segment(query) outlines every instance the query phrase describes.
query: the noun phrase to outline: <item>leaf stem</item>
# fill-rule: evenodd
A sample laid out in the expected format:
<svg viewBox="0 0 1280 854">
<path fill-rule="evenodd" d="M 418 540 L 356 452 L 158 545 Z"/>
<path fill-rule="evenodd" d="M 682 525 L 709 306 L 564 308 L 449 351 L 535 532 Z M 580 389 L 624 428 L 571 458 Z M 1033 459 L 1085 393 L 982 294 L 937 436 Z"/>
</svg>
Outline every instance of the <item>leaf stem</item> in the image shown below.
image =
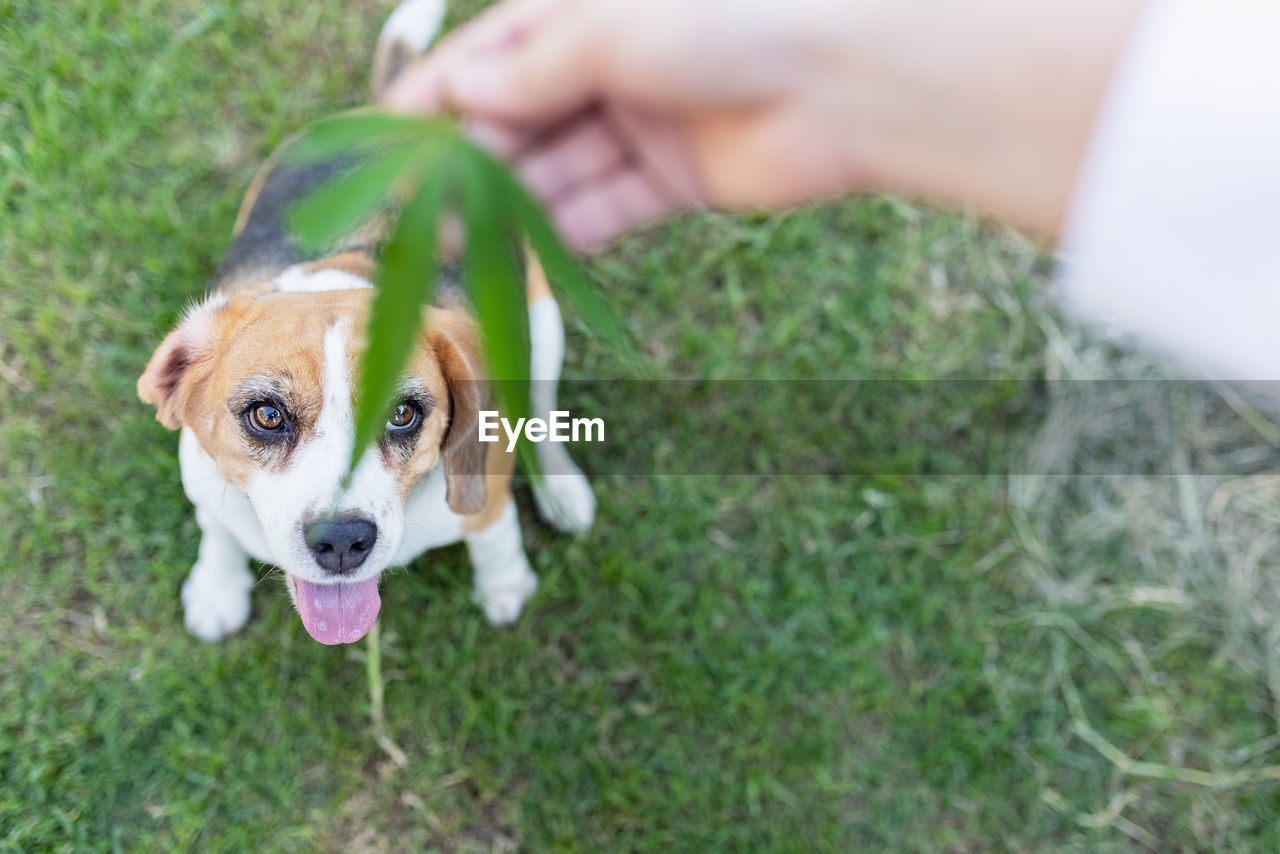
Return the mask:
<svg viewBox="0 0 1280 854">
<path fill-rule="evenodd" d="M 384 686 L 381 669 L 380 634 L 380 620 L 375 620 L 366 637 L 366 672 L 370 697 L 371 717 L 374 739 L 382 749 L 398 767 L 407 767 L 408 757 L 386 732 L 384 713 Z"/>
</svg>

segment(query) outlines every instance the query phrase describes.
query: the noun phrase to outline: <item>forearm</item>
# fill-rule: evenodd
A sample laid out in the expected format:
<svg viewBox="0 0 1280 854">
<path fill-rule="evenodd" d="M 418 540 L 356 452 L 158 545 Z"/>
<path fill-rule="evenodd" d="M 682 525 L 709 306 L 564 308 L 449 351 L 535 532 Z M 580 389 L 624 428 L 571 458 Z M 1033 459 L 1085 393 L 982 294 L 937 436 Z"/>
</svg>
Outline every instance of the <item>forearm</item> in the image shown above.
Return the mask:
<svg viewBox="0 0 1280 854">
<path fill-rule="evenodd" d="M 595 245 L 633 224 L 694 204 L 736 208 L 774 208 L 857 191 L 888 189 L 987 208 L 1027 229 L 1056 237 L 1099 104 L 1143 0 L 795 0 L 745 3 L 740 0 L 511 0 L 462 30 L 395 86 L 387 99 L 400 110 L 454 110 L 497 131 L 499 153 L 512 159 L 549 204 L 558 223 L 579 246 Z"/>
<path fill-rule="evenodd" d="M 1088 0 L 1030 3 L 1023 0 L 981 0 L 971 3 L 941 1 L 922 3 L 884 3 L 872 13 L 851 14 L 840 38 L 853 47 L 840 53 L 842 63 L 831 84 L 830 104 L 844 110 L 840 116 L 853 175 L 868 188 L 904 192 L 987 208 L 1023 227 L 1052 238 L 1058 234 L 1086 145 L 1111 74 L 1140 10 L 1142 0 Z"/>
</svg>

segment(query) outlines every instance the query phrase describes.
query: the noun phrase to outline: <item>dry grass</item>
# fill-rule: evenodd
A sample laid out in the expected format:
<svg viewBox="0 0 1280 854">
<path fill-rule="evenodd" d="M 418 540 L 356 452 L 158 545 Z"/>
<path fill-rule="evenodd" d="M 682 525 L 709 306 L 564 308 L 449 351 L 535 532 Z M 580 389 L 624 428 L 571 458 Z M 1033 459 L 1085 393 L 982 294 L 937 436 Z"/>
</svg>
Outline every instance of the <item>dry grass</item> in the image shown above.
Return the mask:
<svg viewBox="0 0 1280 854">
<path fill-rule="evenodd" d="M 1166 362 L 1103 333 L 1044 315 L 1050 406 L 1043 425 L 1026 450 L 1027 472 L 1010 478 L 1011 513 L 1025 555 L 1024 570 L 1044 602 L 1034 619 L 1062 629 L 1054 647 L 1054 673 L 1071 717 L 1071 731 L 1114 766 L 1109 790 L 1090 799 L 1095 808 L 1083 812 L 1046 784 L 1044 800 L 1085 827 L 1115 829 L 1140 847 L 1158 850 L 1173 836 L 1149 806 L 1161 790 L 1150 781 L 1162 781 L 1191 792 L 1185 828 L 1200 847 L 1218 850 L 1233 816 L 1228 792 L 1280 779 L 1280 721 L 1280 467 L 1280 445 L 1271 390 L 1187 379 Z M 1179 707 L 1166 662 L 1188 652 L 1207 670 L 1242 682 L 1247 703 L 1270 702 L 1275 729 L 1251 741 L 1233 742 L 1208 726 L 1201 707 Z M 1127 702 L 1163 720 L 1160 735 L 1121 747 L 1092 721 L 1107 711 L 1085 708 L 1068 660 L 1068 648 L 1090 661 L 1083 671 L 1098 667 L 1117 673 L 1128 688 Z M 1175 616 L 1155 632 L 1142 612 L 1164 612 Z"/>
</svg>

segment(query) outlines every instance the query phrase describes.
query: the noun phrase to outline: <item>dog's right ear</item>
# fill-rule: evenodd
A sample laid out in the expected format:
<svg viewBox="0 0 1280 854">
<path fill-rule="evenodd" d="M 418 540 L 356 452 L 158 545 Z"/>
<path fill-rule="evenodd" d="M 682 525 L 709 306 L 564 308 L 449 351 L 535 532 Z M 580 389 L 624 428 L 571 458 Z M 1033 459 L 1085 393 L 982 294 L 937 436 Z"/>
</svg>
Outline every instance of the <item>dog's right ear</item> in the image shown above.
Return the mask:
<svg viewBox="0 0 1280 854">
<path fill-rule="evenodd" d="M 215 318 L 226 303 L 216 296 L 205 301 L 188 312 L 175 329 L 167 335 L 155 352 L 137 384 L 138 395 L 143 402 L 157 407 L 156 419 L 169 429 L 176 429 L 182 426 L 182 416 L 191 386 L 186 382 L 194 366 L 214 352 Z"/>
<path fill-rule="evenodd" d="M 472 515 L 482 511 L 486 502 L 485 460 L 487 446 L 479 441 L 478 425 L 479 411 L 487 405 L 488 395 L 478 329 L 466 316 L 457 311 L 433 309 L 429 312 L 426 324 L 428 345 L 435 354 L 448 388 L 451 408 L 449 425 L 442 445 L 441 456 L 446 482 L 446 504 L 458 515 Z"/>
</svg>

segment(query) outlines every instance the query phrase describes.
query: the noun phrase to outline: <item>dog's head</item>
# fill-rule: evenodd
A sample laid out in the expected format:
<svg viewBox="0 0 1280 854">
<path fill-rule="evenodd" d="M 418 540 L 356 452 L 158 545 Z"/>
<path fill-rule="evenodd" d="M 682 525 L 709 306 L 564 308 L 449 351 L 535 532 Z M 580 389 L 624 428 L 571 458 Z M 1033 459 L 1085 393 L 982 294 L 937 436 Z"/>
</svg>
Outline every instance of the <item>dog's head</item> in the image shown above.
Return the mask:
<svg viewBox="0 0 1280 854">
<path fill-rule="evenodd" d="M 405 508 L 411 492 L 428 470 L 444 468 L 447 504 L 458 515 L 479 513 L 485 502 L 484 455 L 476 436 L 477 412 L 481 405 L 480 358 L 474 325 L 461 310 L 424 309 L 424 325 L 382 432 L 350 478 L 346 477 L 354 439 L 354 391 L 372 289 L 335 290 L 279 290 L 211 298 L 190 312 L 161 343 L 137 385 L 141 399 L 157 407 L 157 417 L 166 427 L 190 429 L 225 480 L 243 491 L 253 506 L 275 562 L 284 570 L 306 627 L 315 639 L 330 643 L 357 639 L 368 630 L 378 610 L 377 579 L 398 552 L 405 530 Z"/>
</svg>

